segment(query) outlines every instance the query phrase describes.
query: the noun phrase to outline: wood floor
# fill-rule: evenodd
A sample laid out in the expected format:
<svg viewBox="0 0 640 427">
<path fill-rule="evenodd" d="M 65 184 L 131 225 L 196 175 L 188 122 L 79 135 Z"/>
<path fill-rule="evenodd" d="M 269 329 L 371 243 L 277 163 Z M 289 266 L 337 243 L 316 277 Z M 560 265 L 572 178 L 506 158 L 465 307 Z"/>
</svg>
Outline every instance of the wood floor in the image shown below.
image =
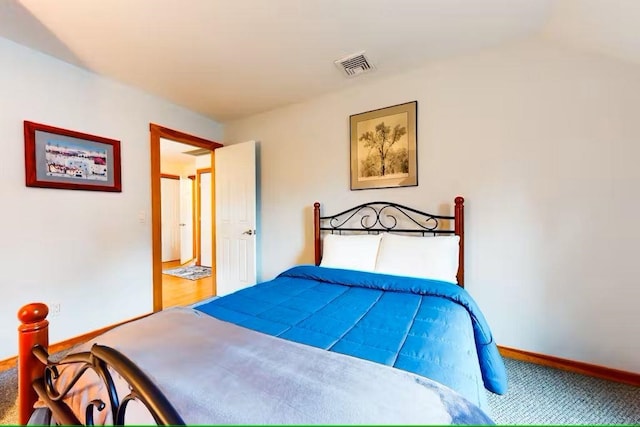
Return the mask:
<svg viewBox="0 0 640 427">
<path fill-rule="evenodd" d="M 163 308 L 165 308 L 182 305 L 189 305 L 199 301 L 213 296 L 213 277 L 196 280 L 183 279 L 178 277 L 162 274 L 163 298 Z M 84 335 L 51 345 L 48 349 L 53 353 L 64 350 L 94 337 L 100 333 L 115 326 L 115 324 L 99 330 L 90 332 Z M 12 357 L 8 359 L 0 361 L 0 372 L 15 367 L 17 358 Z M 163 270 L 181 266 L 179 261 L 170 261 L 162 264 Z"/>
<path fill-rule="evenodd" d="M 184 279 L 174 276 L 162 274 L 162 300 L 163 309 L 170 307 L 182 305 L 189 305 L 196 302 L 213 296 L 213 276 L 202 279 L 194 280 Z M 170 261 L 161 264 L 163 271 L 167 269 L 179 267 L 180 261 Z"/>
</svg>

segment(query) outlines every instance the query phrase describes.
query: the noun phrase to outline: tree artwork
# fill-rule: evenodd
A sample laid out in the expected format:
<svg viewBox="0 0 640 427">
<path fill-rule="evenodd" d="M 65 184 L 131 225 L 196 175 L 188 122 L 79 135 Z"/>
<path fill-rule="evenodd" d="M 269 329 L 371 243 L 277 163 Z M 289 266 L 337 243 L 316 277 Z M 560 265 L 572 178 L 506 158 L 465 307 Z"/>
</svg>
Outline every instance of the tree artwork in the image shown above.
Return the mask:
<svg viewBox="0 0 640 427">
<path fill-rule="evenodd" d="M 358 140 L 363 142 L 365 148 L 369 150 L 366 156 L 361 161 L 360 173 L 362 177 L 384 176 L 395 174 L 407 174 L 409 171 L 409 156 L 407 146 L 396 146 L 396 144 L 407 132 L 406 126 L 396 124 L 392 130 L 390 126 L 385 125 L 384 121 L 375 126 L 375 131 L 367 131 L 361 134 Z"/>
<path fill-rule="evenodd" d="M 415 186 L 418 185 L 417 174 L 417 101 L 387 107 L 356 114 L 350 116 L 350 171 L 351 190 Z"/>
</svg>

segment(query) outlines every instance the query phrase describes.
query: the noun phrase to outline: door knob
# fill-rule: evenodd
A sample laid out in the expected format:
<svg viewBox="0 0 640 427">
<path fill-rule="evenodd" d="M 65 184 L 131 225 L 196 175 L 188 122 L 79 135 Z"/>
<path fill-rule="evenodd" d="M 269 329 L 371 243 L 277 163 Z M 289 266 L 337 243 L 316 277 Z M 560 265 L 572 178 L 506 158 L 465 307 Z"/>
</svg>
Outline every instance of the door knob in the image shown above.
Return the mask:
<svg viewBox="0 0 640 427">
<path fill-rule="evenodd" d="M 241 234 L 251 235 L 254 235 L 256 233 L 255 230 L 252 230 L 250 229 L 245 231 Z"/>
</svg>

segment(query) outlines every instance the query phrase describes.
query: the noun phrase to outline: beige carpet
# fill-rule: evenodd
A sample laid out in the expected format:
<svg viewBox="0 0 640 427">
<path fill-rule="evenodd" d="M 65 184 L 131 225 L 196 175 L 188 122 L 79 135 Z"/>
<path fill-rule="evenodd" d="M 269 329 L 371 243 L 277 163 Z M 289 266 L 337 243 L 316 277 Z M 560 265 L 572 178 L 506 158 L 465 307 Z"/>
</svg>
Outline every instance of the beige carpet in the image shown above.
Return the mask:
<svg viewBox="0 0 640 427">
<path fill-rule="evenodd" d="M 4 425 L 11 424 L 16 426 L 18 422 L 17 409 L 17 370 L 15 368 L 0 372 L 0 424 Z"/>
</svg>

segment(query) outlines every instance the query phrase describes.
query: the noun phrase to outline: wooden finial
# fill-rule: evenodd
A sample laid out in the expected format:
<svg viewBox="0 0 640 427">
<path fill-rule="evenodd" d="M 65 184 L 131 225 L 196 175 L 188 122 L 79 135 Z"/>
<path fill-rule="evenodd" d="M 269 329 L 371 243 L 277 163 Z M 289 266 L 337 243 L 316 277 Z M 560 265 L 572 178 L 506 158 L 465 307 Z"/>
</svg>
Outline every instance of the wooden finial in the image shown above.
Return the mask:
<svg viewBox="0 0 640 427">
<path fill-rule="evenodd" d="M 17 316 L 21 323 L 22 323 L 21 327 L 33 327 L 32 325 L 47 320 L 45 320 L 49 312 L 47 305 L 43 303 L 31 303 L 24 306 L 18 311 Z"/>
<path fill-rule="evenodd" d="M 40 346 L 47 350 L 49 341 L 48 332 L 48 326 L 49 322 L 45 319 L 49 311 L 47 306 L 43 303 L 31 303 L 24 306 L 18 311 L 17 316 L 21 323 L 18 328 L 18 423 L 22 425 L 26 425 L 33 410 L 33 406 L 37 399 L 37 395 L 32 386 L 33 381 L 43 376 L 44 371 L 44 365 L 40 363 L 33 353 L 34 346 Z"/>
</svg>

